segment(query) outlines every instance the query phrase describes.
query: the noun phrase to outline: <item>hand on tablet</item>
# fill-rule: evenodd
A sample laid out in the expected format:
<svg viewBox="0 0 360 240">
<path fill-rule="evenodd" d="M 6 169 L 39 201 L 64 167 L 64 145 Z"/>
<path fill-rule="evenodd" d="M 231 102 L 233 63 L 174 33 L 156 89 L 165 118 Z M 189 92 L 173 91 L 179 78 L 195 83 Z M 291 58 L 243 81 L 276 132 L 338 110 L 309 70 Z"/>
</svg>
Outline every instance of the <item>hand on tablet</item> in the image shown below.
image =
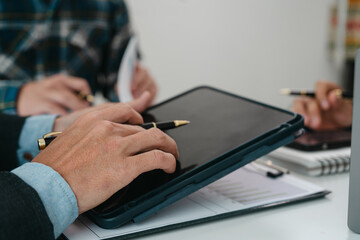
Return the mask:
<svg viewBox="0 0 360 240">
<path fill-rule="evenodd" d="M 142 124 L 143 120 L 140 114 L 127 104 L 120 103 L 101 106 L 77 118 L 75 122 L 59 136 L 43 151 L 33 161 L 48 165 L 56 171 L 65 179 L 72 189 L 77 199 L 80 214 L 100 204 L 116 192 L 127 185 L 139 175 L 144 172 L 156 169 L 161 169 L 168 173 L 174 172 L 176 167 L 176 160 L 179 156 L 175 141 L 163 132 L 155 128 L 146 130 L 138 126 L 129 125 L 122 123 L 137 124 Z"/>
<path fill-rule="evenodd" d="M 330 82 L 322 81 L 317 82 L 315 91 L 316 93 L 316 98 L 303 97 L 297 98 L 294 102 L 292 110 L 304 116 L 306 126 L 315 130 L 333 130 L 346 127 L 350 127 L 352 122 L 352 102 L 337 95 L 334 90 L 341 88 L 338 85 Z"/>
</svg>

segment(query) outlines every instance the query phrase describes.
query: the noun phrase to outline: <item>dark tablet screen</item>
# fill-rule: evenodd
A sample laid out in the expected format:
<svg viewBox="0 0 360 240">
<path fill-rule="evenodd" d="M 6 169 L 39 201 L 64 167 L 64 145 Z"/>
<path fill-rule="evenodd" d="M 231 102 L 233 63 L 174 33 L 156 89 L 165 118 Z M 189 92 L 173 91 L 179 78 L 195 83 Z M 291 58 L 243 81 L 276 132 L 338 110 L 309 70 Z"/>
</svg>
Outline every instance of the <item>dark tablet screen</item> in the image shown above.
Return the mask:
<svg viewBox="0 0 360 240">
<path fill-rule="evenodd" d="M 119 192 L 106 202 L 95 209 L 98 212 L 107 212 L 122 204 L 125 204 L 180 175 L 192 170 L 229 151 L 280 126 L 280 125 L 293 119 L 295 115 L 289 113 L 277 110 L 270 107 L 266 106 L 219 91 L 208 88 L 199 88 L 178 97 L 149 109 L 144 115 L 144 122 L 159 121 L 184 120 L 190 120 L 190 124 L 166 131 L 177 142 L 180 155 L 178 162 L 177 170 L 175 174 L 167 174 L 159 170 L 149 172 L 141 175 L 127 187 Z"/>
</svg>

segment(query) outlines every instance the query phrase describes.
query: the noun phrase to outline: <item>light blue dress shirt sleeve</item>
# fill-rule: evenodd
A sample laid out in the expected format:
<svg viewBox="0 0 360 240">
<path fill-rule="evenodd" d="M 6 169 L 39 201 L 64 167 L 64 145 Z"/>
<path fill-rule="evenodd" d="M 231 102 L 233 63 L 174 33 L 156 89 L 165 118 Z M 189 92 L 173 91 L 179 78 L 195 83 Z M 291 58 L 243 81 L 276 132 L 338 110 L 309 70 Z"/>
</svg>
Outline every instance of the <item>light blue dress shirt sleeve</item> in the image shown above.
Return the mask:
<svg viewBox="0 0 360 240">
<path fill-rule="evenodd" d="M 47 166 L 39 163 L 35 163 L 27 163 L 13 170 L 12 172 L 37 191 L 49 217 L 53 225 L 55 238 L 57 238 L 78 216 L 78 207 L 76 198 L 72 190 L 66 181 L 62 178 L 60 174 Z"/>
<path fill-rule="evenodd" d="M 40 150 L 39 152 L 37 141 L 38 138 L 42 138 L 43 135 L 47 133 L 52 132 L 54 122 L 57 115 L 42 115 L 36 116 L 28 117 L 25 122 L 22 129 L 19 140 L 19 147 L 17 151 L 18 160 L 20 165 L 24 164 L 28 162 L 24 157 L 25 154 L 30 154 L 34 157 L 39 154 Z"/>
</svg>

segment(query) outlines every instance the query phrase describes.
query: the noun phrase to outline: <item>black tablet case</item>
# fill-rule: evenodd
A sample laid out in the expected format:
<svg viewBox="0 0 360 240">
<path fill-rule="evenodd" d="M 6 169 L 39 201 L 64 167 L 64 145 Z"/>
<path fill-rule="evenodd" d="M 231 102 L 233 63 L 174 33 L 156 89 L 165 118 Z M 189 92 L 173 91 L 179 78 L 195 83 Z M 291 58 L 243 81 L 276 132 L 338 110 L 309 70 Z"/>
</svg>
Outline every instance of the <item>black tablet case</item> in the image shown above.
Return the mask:
<svg viewBox="0 0 360 240">
<path fill-rule="evenodd" d="M 129 210 L 117 216 L 116 212 L 103 215 L 95 214 L 91 211 L 87 213 L 88 217 L 100 226 L 109 229 L 118 227 L 130 221 L 138 222 L 154 214 L 165 207 L 179 200 L 205 186 L 221 178 L 252 161 L 282 146 L 290 143 L 301 134 L 303 125 L 303 118 L 299 115 L 251 100 L 234 95 L 230 93 L 206 86 L 202 86 L 193 89 L 168 100 L 153 107 L 155 108 L 175 99 L 180 98 L 189 93 L 199 90 L 206 89 L 238 98 L 286 113 L 293 114 L 294 118 L 289 122 L 283 124 L 277 128 L 263 135 L 260 140 L 258 139 L 250 141 L 231 151 L 223 154 L 219 158 L 212 160 L 214 163 L 207 168 L 206 171 L 200 171 L 183 180 L 176 183 L 171 186 L 166 188 L 159 194 L 151 195 L 151 192 L 144 195 L 146 200 L 141 202 L 134 207 L 132 205 Z M 235 213 L 228 213 L 232 215 Z"/>
</svg>

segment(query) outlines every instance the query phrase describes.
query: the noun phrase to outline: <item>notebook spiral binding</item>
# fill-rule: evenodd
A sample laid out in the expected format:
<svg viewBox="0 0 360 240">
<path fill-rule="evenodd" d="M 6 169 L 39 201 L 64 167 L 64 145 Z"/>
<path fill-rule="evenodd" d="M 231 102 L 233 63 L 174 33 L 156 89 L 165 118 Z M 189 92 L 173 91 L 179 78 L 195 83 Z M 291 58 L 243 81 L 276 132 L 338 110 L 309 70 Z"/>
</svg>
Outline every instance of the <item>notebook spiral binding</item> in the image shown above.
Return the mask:
<svg viewBox="0 0 360 240">
<path fill-rule="evenodd" d="M 350 168 L 350 160 L 351 150 L 349 147 L 332 150 L 328 150 L 315 152 L 308 152 L 291 149 L 292 148 L 282 147 L 270 153 L 268 156 L 274 163 L 289 169 L 289 170 L 303 174 L 313 176 L 322 176 L 336 174 L 340 173 L 349 172 Z"/>
<path fill-rule="evenodd" d="M 321 165 L 321 169 L 320 176 L 334 174 L 340 173 L 347 172 L 350 170 L 350 157 L 348 156 L 343 156 L 341 157 L 335 157 L 331 159 L 317 159 Z"/>
</svg>

